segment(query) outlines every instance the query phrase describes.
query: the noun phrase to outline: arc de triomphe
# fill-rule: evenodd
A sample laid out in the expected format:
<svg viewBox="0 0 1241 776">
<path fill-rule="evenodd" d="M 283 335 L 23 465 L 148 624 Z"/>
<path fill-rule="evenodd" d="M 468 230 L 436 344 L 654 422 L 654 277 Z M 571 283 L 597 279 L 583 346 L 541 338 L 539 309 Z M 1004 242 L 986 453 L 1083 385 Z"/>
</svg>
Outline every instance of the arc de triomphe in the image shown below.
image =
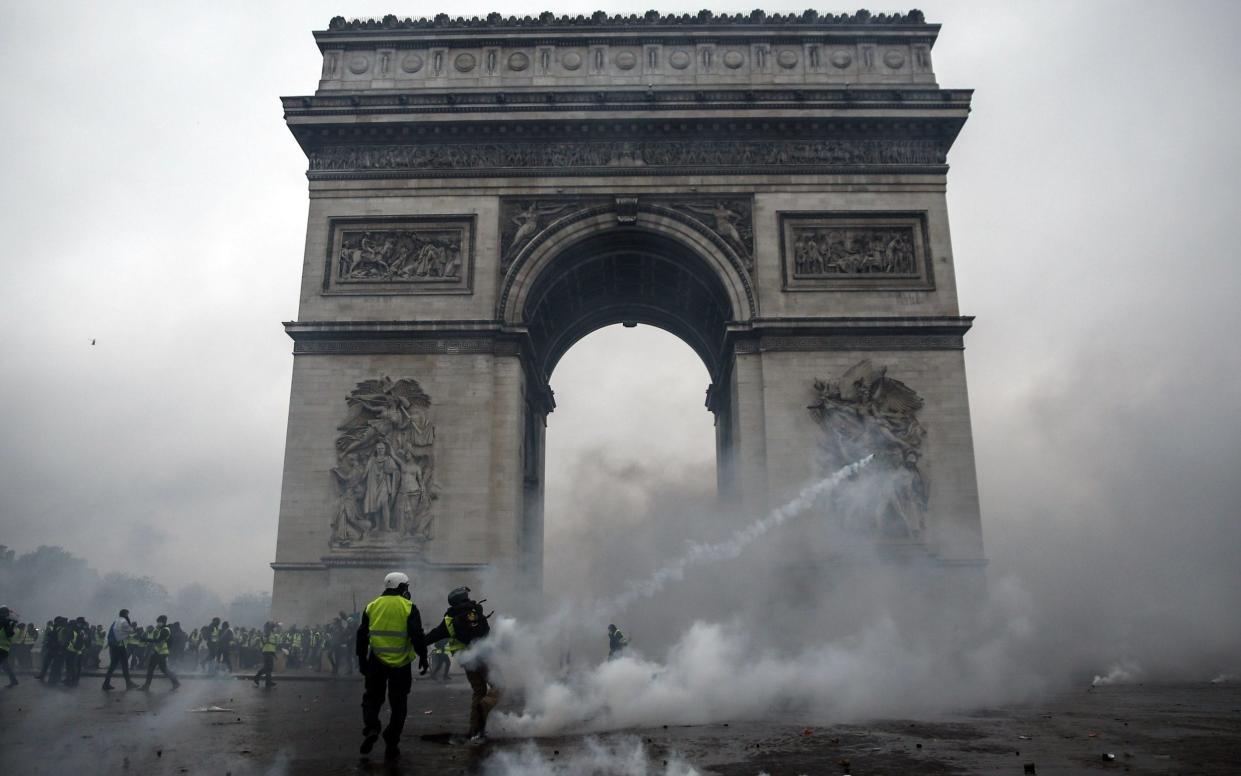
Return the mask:
<svg viewBox="0 0 1241 776">
<path fill-rule="evenodd" d="M 969 112 L 971 91 L 938 88 L 930 56 L 939 29 L 919 14 L 767 15 L 757 11 L 744 16 L 612 16 L 514 18 L 348 21 L 338 18 L 314 35 L 324 59 L 316 93 L 282 99 L 288 126 L 308 157 L 310 202 L 298 321 L 285 323 L 295 351 L 276 562 L 273 615 L 286 622 L 313 623 L 372 594 L 383 571 L 396 566 L 417 574 L 421 599 L 499 572 L 516 588 L 538 589 L 541 579 L 545 418 L 555 408 L 549 381 L 558 359 L 585 333 L 619 322 L 659 326 L 688 342 L 710 371 L 707 407 L 715 415 L 719 490 L 723 501 L 760 515 L 813 478 L 871 452 L 866 499 L 825 505 L 835 520 L 895 556 L 976 574 L 984 562 L 963 357 L 963 337 L 972 319 L 959 316 L 945 199 L 946 155 Z M 796 562 L 826 562 L 810 521 L 789 545 Z"/>
</svg>

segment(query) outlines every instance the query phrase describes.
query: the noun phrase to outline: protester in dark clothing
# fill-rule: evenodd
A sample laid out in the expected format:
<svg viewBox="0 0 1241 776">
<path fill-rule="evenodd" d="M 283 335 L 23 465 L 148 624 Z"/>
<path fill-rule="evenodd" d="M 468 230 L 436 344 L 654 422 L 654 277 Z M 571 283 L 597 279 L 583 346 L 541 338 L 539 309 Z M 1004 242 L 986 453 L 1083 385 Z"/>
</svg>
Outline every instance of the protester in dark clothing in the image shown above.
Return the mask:
<svg viewBox="0 0 1241 776">
<path fill-rule="evenodd" d="M 417 655 L 420 672 L 425 674 L 428 663 L 419 610 L 411 602 L 409 578 L 404 573 L 394 572 L 386 576 L 384 593 L 367 605 L 356 633 L 355 650 L 361 671 L 365 676 L 365 689 L 363 699 L 363 742 L 359 751 L 369 754 L 380 734 L 381 726 L 379 715 L 386 695 L 391 708 L 388 727 L 383 731 L 386 760 L 393 761 L 399 758 L 399 741 L 407 714 L 407 697 L 412 685 L 412 672 L 410 666 L 413 656 Z"/>
<path fill-rule="evenodd" d="M 45 639 L 44 648 L 44 671 L 41 678 L 49 685 L 59 684 L 62 680 L 66 659 L 66 647 L 71 639 L 70 627 L 67 618 L 58 615 L 54 620 Z"/>
<path fill-rule="evenodd" d="M 129 617 L 129 610 L 121 609 L 117 618 L 110 626 L 107 635 L 107 642 L 109 654 L 109 663 L 102 689 L 107 690 L 112 690 L 111 679 L 116 668 L 120 667 L 125 681 L 126 689 L 134 689 L 137 685 L 130 679 L 129 668 L 129 657 L 126 645 L 134 630 L 134 626 Z"/>
<path fill-rule="evenodd" d="M 234 634 L 227 621 L 220 626 L 218 649 L 218 661 L 223 664 L 226 671 L 231 673 L 233 669 L 231 655 L 234 638 Z"/>
<path fill-rule="evenodd" d="M 448 597 L 449 607 L 439 624 L 424 636 L 428 642 L 437 642 L 443 639 L 449 640 L 446 649 L 451 656 L 465 650 L 484 638 L 489 631 L 487 616 L 482 613 L 481 602 L 471 600 L 469 587 L 461 587 L 452 591 Z M 502 692 L 482 651 L 476 648 L 460 664 L 471 687 L 470 726 L 468 736 L 473 743 L 480 743 L 486 740 L 486 723 L 490 712 L 499 702 Z"/>
</svg>

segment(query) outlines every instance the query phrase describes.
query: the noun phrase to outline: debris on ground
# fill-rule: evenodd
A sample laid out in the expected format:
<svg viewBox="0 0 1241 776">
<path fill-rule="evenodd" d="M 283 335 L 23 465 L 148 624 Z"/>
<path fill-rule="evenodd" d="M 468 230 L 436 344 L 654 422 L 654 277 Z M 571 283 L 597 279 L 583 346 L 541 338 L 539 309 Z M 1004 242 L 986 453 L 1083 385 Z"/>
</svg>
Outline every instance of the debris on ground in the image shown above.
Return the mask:
<svg viewBox="0 0 1241 776">
<path fill-rule="evenodd" d="M 233 709 L 225 708 L 218 706 L 211 705 L 197 708 L 194 708 L 187 710 L 191 713 L 213 713 L 222 712 L 229 713 L 233 712 Z"/>
<path fill-rule="evenodd" d="M 1115 761 L 1116 757 L 1114 753 L 1103 753 L 1101 756 L 1101 760 L 1105 762 L 1110 762 Z"/>
</svg>

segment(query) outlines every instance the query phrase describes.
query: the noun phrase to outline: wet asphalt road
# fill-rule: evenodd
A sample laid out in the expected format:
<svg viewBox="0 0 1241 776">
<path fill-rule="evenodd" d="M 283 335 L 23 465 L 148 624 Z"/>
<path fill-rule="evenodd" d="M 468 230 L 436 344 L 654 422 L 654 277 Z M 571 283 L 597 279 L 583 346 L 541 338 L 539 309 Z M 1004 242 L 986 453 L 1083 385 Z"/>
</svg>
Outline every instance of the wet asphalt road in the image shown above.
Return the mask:
<svg viewBox="0 0 1241 776">
<path fill-rule="evenodd" d="M 359 757 L 361 681 L 282 681 L 276 689 L 258 689 L 247 681 L 187 679 L 179 692 L 158 679 L 151 693 L 100 691 L 97 678 L 85 678 L 79 689 L 49 689 L 28 678 L 17 689 L 0 691 L 0 761 L 6 774 L 293 774 L 480 774 L 493 753 L 520 747 L 523 742 L 498 740 L 479 748 L 444 744 L 447 735 L 465 730 L 468 687 L 460 675 L 450 684 L 416 681 L 399 764 L 382 763 L 382 742 L 370 759 Z M 798 718 L 689 727 L 655 728 L 601 736 L 605 743 L 640 737 L 656 767 L 674 751 L 703 772 L 731 776 L 822 774 L 874 775 L 1023 774 L 1025 764 L 1034 764 L 1037 774 L 1241 774 L 1241 684 L 1116 686 L 1073 692 L 1030 705 L 922 720 L 877 720 L 862 724 L 816 726 Z M 581 736 L 537 740 L 536 745 L 551 763 L 560 762 L 585 746 Z M 194 711 L 213 706 L 229 711 Z"/>
</svg>

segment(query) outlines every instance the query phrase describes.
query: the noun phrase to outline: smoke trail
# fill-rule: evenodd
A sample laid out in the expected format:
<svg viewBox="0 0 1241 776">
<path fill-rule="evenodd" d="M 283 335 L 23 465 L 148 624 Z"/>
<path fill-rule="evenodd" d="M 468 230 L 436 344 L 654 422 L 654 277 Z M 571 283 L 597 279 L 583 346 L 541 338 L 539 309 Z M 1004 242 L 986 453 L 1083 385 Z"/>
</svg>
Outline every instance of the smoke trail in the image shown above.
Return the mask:
<svg viewBox="0 0 1241 776">
<path fill-rule="evenodd" d="M 821 496 L 831 491 L 841 482 L 853 476 L 874 459 L 872 454 L 843 467 L 828 477 L 808 485 L 790 501 L 774 510 L 765 517 L 737 531 L 726 541 L 708 544 L 693 543 L 684 555 L 655 572 L 647 579 L 629 583 L 625 591 L 597 608 L 604 615 L 621 611 L 640 599 L 649 598 L 662 591 L 669 582 L 683 580 L 687 567 L 708 562 L 735 559 L 754 541 L 806 510 Z"/>
</svg>

